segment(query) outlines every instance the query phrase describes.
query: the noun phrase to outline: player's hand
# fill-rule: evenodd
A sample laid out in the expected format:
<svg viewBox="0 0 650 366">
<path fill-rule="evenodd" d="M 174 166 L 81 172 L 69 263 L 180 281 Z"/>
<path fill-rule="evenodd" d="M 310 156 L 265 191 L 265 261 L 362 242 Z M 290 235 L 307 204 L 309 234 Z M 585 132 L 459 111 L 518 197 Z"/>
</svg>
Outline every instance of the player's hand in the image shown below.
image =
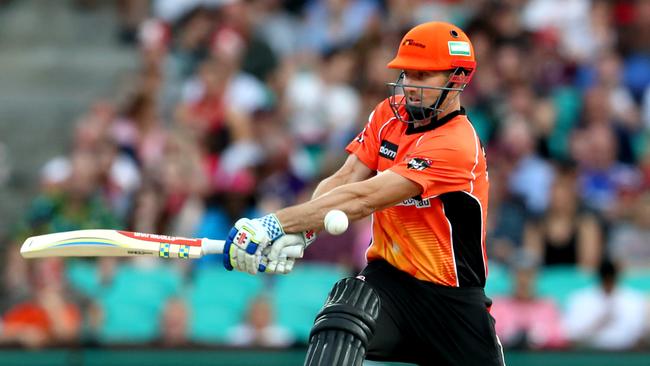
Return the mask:
<svg viewBox="0 0 650 366">
<path fill-rule="evenodd" d="M 285 233 L 275 215 L 270 214 L 258 219 L 249 219 L 243 218 L 237 221 L 234 226 L 230 231 L 224 246 L 224 266 L 227 270 L 231 270 L 235 269 L 253 274 L 255 274 L 262 269 L 260 266 L 262 250 L 270 243 Z"/>
<path fill-rule="evenodd" d="M 316 235 L 313 229 L 299 234 L 287 234 L 282 236 L 264 249 L 262 253 L 262 264 L 259 270 L 268 273 L 277 273 L 284 274 L 288 273 L 292 270 L 297 258 L 289 257 L 284 253 L 290 248 L 297 248 L 301 259 L 305 249 L 315 241 Z"/>
</svg>

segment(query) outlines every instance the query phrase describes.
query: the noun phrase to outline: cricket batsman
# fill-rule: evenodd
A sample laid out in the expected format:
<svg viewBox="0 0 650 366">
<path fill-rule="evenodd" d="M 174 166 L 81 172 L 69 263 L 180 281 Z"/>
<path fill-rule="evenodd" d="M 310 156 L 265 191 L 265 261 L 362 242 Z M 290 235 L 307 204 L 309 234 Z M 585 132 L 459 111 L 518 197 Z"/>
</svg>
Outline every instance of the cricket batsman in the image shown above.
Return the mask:
<svg viewBox="0 0 650 366">
<path fill-rule="evenodd" d="M 229 235 L 224 252 L 225 268 L 251 272 L 287 273 L 293 268 L 293 259 L 281 256 L 280 249 L 289 246 L 307 247 L 315 238 L 314 232 L 322 230 L 324 216 L 332 209 L 343 210 L 352 221 L 372 214 L 372 241 L 367 254 L 368 266 L 355 278 L 346 278 L 335 284 L 312 329 L 305 365 L 334 366 L 361 365 L 364 359 L 407 362 L 423 365 L 504 365 L 502 348 L 495 332 L 494 321 L 489 312 L 492 301 L 483 293 L 488 271 L 485 243 L 489 184 L 485 154 L 476 132 L 461 106 L 460 95 L 477 69 L 473 47 L 465 32 L 454 25 L 442 22 L 430 22 L 414 27 L 403 37 L 395 57 L 387 67 L 403 71 L 397 81 L 388 85 L 392 94 L 376 106 L 363 130 L 346 148 L 350 155 L 340 169 L 317 186 L 312 201 L 283 209 L 261 218 L 238 220 Z"/>
</svg>

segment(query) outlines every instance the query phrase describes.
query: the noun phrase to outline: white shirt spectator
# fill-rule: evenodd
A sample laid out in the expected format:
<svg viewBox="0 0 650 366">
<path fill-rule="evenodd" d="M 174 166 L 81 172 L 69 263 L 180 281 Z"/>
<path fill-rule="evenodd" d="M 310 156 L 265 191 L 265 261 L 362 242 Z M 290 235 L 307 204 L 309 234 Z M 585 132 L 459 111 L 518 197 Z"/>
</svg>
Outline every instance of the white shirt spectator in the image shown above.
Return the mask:
<svg viewBox="0 0 650 366">
<path fill-rule="evenodd" d="M 289 347 L 294 341 L 292 334 L 286 329 L 282 327 L 273 325 L 268 326 L 260 330 L 256 330 L 253 326 L 247 324 L 243 324 L 235 327 L 229 331 L 228 340 L 229 345 L 246 347 L 247 346 L 278 347 Z"/>
<path fill-rule="evenodd" d="M 546 161 L 535 155 L 530 155 L 521 159 L 517 164 L 509 179 L 509 187 L 511 191 L 522 196 L 528 210 L 536 214 L 540 214 L 546 210 L 549 200 L 550 189 L 555 177 L 554 171 L 551 165 Z"/>
<path fill-rule="evenodd" d="M 596 56 L 598 52 L 608 46 L 613 40 L 611 36 L 598 24 L 594 24 L 594 3 L 590 0 L 531 0 L 524 5 L 521 18 L 525 28 L 534 32 L 550 29 L 554 29 L 560 37 L 560 48 L 562 53 L 570 58 L 579 60 L 590 59 Z"/>
<path fill-rule="evenodd" d="M 641 268 L 650 268 L 650 229 L 628 224 L 624 224 L 614 227 L 608 246 L 611 256 L 617 260 L 625 264 L 626 268 L 636 267 Z"/>
<path fill-rule="evenodd" d="M 354 125 L 359 117 L 361 106 L 361 100 L 358 92 L 348 85 L 340 84 L 326 84 L 318 74 L 310 72 L 300 72 L 293 76 L 287 86 L 287 99 L 291 101 L 290 122 L 291 130 L 299 140 L 312 143 L 318 142 L 332 133 L 339 131 L 349 131 Z"/>
<path fill-rule="evenodd" d="M 238 72 L 230 81 L 225 90 L 225 100 L 230 108 L 250 114 L 258 110 L 265 108 L 269 103 L 269 95 L 266 86 L 252 75 L 242 72 Z M 194 102 L 200 100 L 203 96 L 205 92 L 205 87 L 200 78 L 196 77 L 189 80 L 183 85 L 182 96 L 182 100 L 186 102 Z"/>
<path fill-rule="evenodd" d="M 619 287 L 615 288 L 611 294 L 606 294 L 601 287 L 579 290 L 570 299 L 564 321 L 566 333 L 570 340 L 598 349 L 607 350 L 619 350 L 628 349 L 635 346 L 643 336 L 646 319 L 646 304 L 643 294 L 635 290 Z"/>
</svg>

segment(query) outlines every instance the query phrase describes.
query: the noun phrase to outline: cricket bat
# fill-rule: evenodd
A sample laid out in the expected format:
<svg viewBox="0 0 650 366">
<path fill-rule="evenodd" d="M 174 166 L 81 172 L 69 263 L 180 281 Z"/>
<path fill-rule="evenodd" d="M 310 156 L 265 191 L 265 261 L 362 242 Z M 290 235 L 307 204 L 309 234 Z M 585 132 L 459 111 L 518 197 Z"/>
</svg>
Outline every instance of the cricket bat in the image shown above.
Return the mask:
<svg viewBox="0 0 650 366">
<path fill-rule="evenodd" d="M 222 254 L 225 242 L 221 240 L 175 237 L 163 235 L 103 229 L 100 230 L 80 230 L 33 236 L 26 239 L 21 248 L 21 255 L 25 258 L 58 257 L 86 257 L 115 256 L 119 257 L 138 256 L 144 256 L 166 258 L 195 259 L 208 254 Z M 294 247 L 289 247 L 282 251 L 289 257 L 298 258 L 302 257 L 302 250 Z"/>
</svg>

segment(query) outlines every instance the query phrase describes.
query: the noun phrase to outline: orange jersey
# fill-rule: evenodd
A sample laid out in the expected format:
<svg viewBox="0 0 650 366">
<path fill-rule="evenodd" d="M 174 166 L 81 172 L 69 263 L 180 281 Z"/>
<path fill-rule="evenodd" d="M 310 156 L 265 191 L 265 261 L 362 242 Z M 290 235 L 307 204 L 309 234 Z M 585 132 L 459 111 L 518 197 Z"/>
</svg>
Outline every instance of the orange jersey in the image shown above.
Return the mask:
<svg viewBox="0 0 650 366">
<path fill-rule="evenodd" d="M 487 260 L 485 244 L 489 184 L 485 154 L 475 130 L 465 115 L 464 110 L 454 112 L 428 125 L 416 128 L 396 119 L 389 105 L 388 100 L 384 100 L 374 109 L 365 128 L 346 148 L 349 153 L 353 153 L 369 168 L 378 172 L 389 170 L 409 179 L 422 187 L 422 195 L 407 200 L 395 206 L 373 213 L 373 240 L 367 252 L 367 260 L 384 259 L 397 268 L 419 279 L 447 286 L 484 286 L 487 275 Z"/>
</svg>

